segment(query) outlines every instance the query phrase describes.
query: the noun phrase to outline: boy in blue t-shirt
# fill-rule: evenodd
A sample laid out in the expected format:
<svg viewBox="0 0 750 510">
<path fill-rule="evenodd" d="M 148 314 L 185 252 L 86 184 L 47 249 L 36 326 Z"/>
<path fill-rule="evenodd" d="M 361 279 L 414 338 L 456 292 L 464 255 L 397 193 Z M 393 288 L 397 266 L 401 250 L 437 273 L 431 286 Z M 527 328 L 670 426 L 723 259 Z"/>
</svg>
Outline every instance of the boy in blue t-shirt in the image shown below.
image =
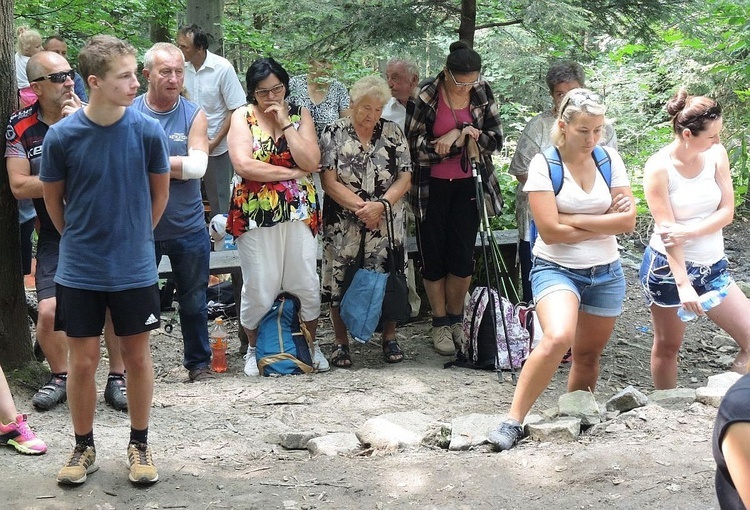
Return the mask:
<svg viewBox="0 0 750 510">
<path fill-rule="evenodd" d="M 96 401 L 95 374 L 99 359 L 99 340 L 107 311 L 111 316 L 115 332 L 121 339 L 121 349 L 127 374 L 127 394 L 131 428 L 128 456 L 131 483 L 155 483 L 158 478 L 147 439 L 154 378 L 149 343 L 149 331 L 158 327 L 160 310 L 153 231 L 167 205 L 169 185 L 169 161 L 166 135 L 158 123 L 129 108 L 138 91 L 136 52 L 131 45 L 112 36 L 95 36 L 88 41 L 78 56 L 80 71 L 89 88 L 90 103 L 49 128 L 43 148 L 40 178 L 43 182 L 45 203 L 51 219 L 61 234 L 59 263 L 55 278 L 57 303 L 55 325 L 68 336 L 70 364 L 67 387 L 76 445 L 67 463 L 58 473 L 57 481 L 62 484 L 81 484 L 96 469 L 93 424 Z"/>
</svg>

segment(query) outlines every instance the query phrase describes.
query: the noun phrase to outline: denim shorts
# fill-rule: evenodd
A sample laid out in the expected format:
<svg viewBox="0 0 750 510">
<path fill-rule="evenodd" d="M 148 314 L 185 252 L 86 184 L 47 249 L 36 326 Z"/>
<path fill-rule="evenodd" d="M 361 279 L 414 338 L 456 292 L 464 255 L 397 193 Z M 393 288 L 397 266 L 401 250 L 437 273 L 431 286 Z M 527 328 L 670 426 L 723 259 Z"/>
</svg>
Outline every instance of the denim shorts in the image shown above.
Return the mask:
<svg viewBox="0 0 750 510">
<path fill-rule="evenodd" d="M 641 285 L 649 305 L 654 304 L 664 307 L 675 307 L 681 304 L 675 280 L 665 255 L 647 246 L 644 254 L 639 273 Z M 734 281 L 728 272 L 728 261 L 725 257 L 712 265 L 708 266 L 686 262 L 687 273 L 693 287 L 699 296 L 713 290 L 720 290 L 728 288 Z"/>
<path fill-rule="evenodd" d="M 594 315 L 604 317 L 615 317 L 621 315 L 623 302 L 625 295 L 625 279 L 621 264 L 619 259 L 609 264 L 595 266 L 583 269 L 573 269 L 567 268 L 550 261 L 536 257 L 530 274 L 534 298 L 536 303 L 547 295 L 560 290 L 568 290 L 574 293 L 579 301 L 579 310 Z"/>
</svg>

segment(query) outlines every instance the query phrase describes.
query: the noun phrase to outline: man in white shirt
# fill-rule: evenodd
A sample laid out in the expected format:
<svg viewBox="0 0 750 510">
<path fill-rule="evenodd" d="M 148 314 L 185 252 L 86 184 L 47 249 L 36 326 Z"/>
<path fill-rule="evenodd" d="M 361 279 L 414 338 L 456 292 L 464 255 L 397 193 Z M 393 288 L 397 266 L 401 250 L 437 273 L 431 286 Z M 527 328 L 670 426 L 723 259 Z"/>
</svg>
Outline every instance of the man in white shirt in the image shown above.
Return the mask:
<svg viewBox="0 0 750 510">
<path fill-rule="evenodd" d="M 185 79 L 184 84 L 190 100 L 200 105 L 205 112 L 208 120 L 209 152 L 209 160 L 204 179 L 204 184 L 212 215 L 228 213 L 231 189 L 230 188 L 233 171 L 225 138 L 228 132 L 233 111 L 246 103 L 245 93 L 232 65 L 228 60 L 208 51 L 208 35 L 195 24 L 178 29 L 177 44 L 185 58 Z"/>
<path fill-rule="evenodd" d="M 395 122 L 404 132 L 405 128 L 406 106 L 415 91 L 419 81 L 419 73 L 417 65 L 413 62 L 399 57 L 392 57 L 386 64 L 386 77 L 392 96 L 382 110 L 381 118 Z M 409 290 L 409 301 L 411 308 L 411 317 L 416 318 L 419 314 L 421 306 L 421 299 L 416 289 L 416 273 L 414 269 L 414 261 L 409 258 L 407 269 L 407 279 Z M 407 229 L 413 221 L 413 215 L 408 208 L 407 217 Z"/>
<path fill-rule="evenodd" d="M 386 71 L 386 80 L 391 91 L 392 97 L 386 104 L 383 109 L 381 116 L 398 124 L 403 131 L 405 128 L 406 106 L 409 100 L 413 95 L 419 81 L 419 74 L 417 65 L 413 62 L 399 57 L 393 57 L 387 62 Z"/>
</svg>

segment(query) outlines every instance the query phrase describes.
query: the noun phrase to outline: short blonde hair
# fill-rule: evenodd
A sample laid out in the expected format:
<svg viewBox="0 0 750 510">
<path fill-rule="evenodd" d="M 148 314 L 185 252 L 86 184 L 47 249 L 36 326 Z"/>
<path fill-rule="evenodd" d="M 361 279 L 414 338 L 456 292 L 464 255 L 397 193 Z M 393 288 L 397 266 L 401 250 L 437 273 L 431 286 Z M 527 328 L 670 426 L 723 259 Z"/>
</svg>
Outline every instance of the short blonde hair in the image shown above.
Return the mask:
<svg viewBox="0 0 750 510">
<path fill-rule="evenodd" d="M 17 30 L 18 38 L 17 36 L 16 48 L 19 54 L 25 55 L 29 50 L 35 46 L 42 46 L 42 39 L 40 34 L 38 31 L 25 27 L 21 27 Z"/>
<path fill-rule="evenodd" d="M 559 146 L 563 145 L 565 141 L 565 135 L 559 125 L 560 120 L 566 123 L 570 123 L 576 116 L 583 114 L 595 116 L 604 116 L 606 112 L 606 106 L 601 96 L 588 89 L 582 88 L 576 88 L 569 91 L 565 96 L 561 102 L 557 120 L 554 124 L 551 133 L 551 138 L 554 145 Z"/>
<path fill-rule="evenodd" d="M 359 79 L 352 87 L 350 91 L 350 98 L 353 105 L 357 103 L 365 97 L 369 97 L 381 101 L 383 105 L 390 99 L 391 95 L 387 82 L 380 76 L 376 75 L 371 75 Z"/>
</svg>

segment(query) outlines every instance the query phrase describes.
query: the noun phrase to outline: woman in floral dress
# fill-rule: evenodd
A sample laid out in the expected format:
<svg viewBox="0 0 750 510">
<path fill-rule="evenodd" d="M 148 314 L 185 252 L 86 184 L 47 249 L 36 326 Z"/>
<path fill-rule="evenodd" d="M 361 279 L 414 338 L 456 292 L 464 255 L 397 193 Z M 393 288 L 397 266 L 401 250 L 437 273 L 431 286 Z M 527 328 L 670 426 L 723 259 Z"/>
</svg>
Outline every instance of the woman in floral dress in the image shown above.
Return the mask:
<svg viewBox="0 0 750 510">
<path fill-rule="evenodd" d="M 325 128 L 320 139 L 322 175 L 321 180 L 327 197 L 324 208 L 323 245 L 323 296 L 331 301 L 331 314 L 335 335 L 335 346 L 331 361 L 334 366 L 345 368 L 352 365 L 347 330 L 340 317 L 339 310 L 345 269 L 358 255 L 363 228 L 365 237 L 364 268 L 386 272 L 388 239 L 384 204 L 377 200 L 384 199 L 392 205 L 394 216 L 395 252 L 400 254 L 396 263 L 406 265 L 403 247 L 405 236 L 405 218 L 403 197 L 411 185 L 411 164 L 407 141 L 398 125 L 380 118 L 383 107 L 391 95 L 386 82 L 378 76 L 369 76 L 359 80 L 351 89 L 351 116 L 335 121 Z M 401 362 L 404 356 L 395 338 L 396 322 L 383 323 L 382 342 L 385 361 L 391 363 Z"/>
<path fill-rule="evenodd" d="M 316 237 L 320 224 L 320 212 L 311 173 L 317 172 L 320 159 L 313 121 L 307 109 L 287 104 L 289 75 L 273 58 L 261 58 L 252 63 L 246 75 L 248 105 L 237 109 L 233 114 L 228 139 L 230 157 L 236 173 L 226 230 L 236 238 L 244 281 L 241 299 L 240 322 L 247 332 L 249 347 L 246 357 L 245 372 L 248 376 L 258 376 L 255 348 L 259 322 L 282 290 L 298 296 L 301 304 L 300 314 L 310 334 L 315 337 L 320 309 L 319 281 L 316 271 L 317 248 Z M 321 354 L 316 341 L 313 361 L 318 371 L 328 370 L 328 362 Z"/>
</svg>

